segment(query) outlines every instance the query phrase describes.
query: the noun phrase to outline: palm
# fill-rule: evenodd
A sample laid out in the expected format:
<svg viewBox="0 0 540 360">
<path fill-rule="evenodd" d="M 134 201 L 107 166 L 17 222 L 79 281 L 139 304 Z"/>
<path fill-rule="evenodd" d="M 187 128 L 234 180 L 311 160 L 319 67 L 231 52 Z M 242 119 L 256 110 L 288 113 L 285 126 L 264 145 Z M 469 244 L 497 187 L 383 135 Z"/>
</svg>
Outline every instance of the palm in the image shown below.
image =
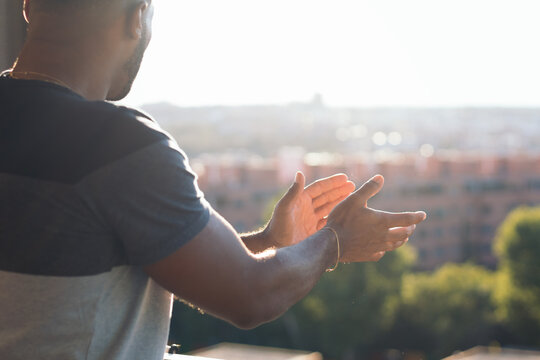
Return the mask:
<svg viewBox="0 0 540 360">
<path fill-rule="evenodd" d="M 305 180 L 303 173 L 299 173 L 294 184 L 289 190 L 280 200 L 276 206 L 271 220 L 268 226 L 268 231 L 273 243 L 278 247 L 283 247 L 296 244 L 318 231 L 326 224 L 326 218 L 333 208 L 353 191 L 355 187 L 353 183 L 347 180 L 347 176 L 343 174 L 339 174 L 326 178 L 317 181 L 304 188 Z"/>
</svg>

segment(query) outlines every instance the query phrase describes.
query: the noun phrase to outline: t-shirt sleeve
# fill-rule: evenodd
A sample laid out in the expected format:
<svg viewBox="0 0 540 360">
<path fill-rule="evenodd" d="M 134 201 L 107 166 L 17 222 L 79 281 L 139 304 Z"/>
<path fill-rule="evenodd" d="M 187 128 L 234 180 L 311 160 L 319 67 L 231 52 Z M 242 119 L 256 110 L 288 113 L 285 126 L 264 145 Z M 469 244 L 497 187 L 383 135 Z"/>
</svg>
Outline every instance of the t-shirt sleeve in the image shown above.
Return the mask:
<svg viewBox="0 0 540 360">
<path fill-rule="evenodd" d="M 166 139 L 145 147 L 97 171 L 84 180 L 84 192 L 92 198 L 91 205 L 102 219 L 104 226 L 109 227 L 121 244 L 127 264 L 141 266 L 153 263 L 171 254 L 198 234 L 206 225 L 209 219 L 210 208 L 197 184 L 197 176 L 191 169 L 186 157 L 173 140 Z"/>
</svg>

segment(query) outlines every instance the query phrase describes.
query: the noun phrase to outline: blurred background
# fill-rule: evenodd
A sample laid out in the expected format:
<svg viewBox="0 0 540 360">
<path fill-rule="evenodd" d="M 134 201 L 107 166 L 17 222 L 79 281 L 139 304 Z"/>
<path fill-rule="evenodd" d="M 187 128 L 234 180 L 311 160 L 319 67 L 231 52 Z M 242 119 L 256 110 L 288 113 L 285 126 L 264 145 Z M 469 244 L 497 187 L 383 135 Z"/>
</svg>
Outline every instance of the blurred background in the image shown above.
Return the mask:
<svg viewBox="0 0 540 360">
<path fill-rule="evenodd" d="M 324 277 L 311 293 L 278 320 L 250 331 L 242 331 L 176 301 L 169 338 L 184 353 L 226 342 L 319 352 L 324 359 L 439 359 L 481 345 L 490 358 L 502 357 L 508 349 L 516 349 L 515 358 L 539 357 L 540 341 L 540 205 L 540 50 L 538 44 L 540 3 L 535 0 L 406 0 L 351 1 L 293 0 L 253 1 L 243 0 L 156 0 L 153 37 L 134 88 L 122 104 L 139 107 L 150 114 L 175 138 L 188 155 L 207 199 L 239 232 L 255 230 L 266 223 L 277 200 L 292 182 L 296 171 L 301 169 L 310 181 L 342 171 L 359 185 L 377 172 L 385 176 L 386 185 L 369 206 L 391 211 L 424 210 L 429 214 L 404 249 L 388 254 L 378 263 L 344 265 Z M 21 31 L 2 32 L 3 64 L 7 67 L 20 40 Z M 0 23 L 4 29 L 21 29 L 20 20 L 10 1 L 3 0 L 6 9 Z"/>
</svg>

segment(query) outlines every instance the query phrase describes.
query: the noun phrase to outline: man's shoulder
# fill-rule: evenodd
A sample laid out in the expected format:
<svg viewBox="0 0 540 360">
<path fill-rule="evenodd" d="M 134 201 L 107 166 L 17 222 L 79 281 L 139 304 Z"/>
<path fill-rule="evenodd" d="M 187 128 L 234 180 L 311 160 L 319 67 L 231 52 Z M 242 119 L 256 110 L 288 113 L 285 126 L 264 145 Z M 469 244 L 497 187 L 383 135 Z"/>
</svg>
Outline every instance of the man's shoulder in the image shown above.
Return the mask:
<svg viewBox="0 0 540 360">
<path fill-rule="evenodd" d="M 27 126 L 41 130 L 54 128 L 56 134 L 60 134 L 64 131 L 69 131 L 72 136 L 82 135 L 87 136 L 98 129 L 102 131 L 134 131 L 133 129 L 145 130 L 149 134 L 164 133 L 150 116 L 142 111 L 105 101 L 90 101 L 68 89 L 57 85 L 41 81 L 10 79 L 5 77 L 0 79 L 0 122 L 12 122 L 17 119 L 17 125 L 22 127 Z"/>
<path fill-rule="evenodd" d="M 32 177 L 40 179 L 72 183 L 80 180 L 90 173 L 96 170 L 153 144 L 171 139 L 149 115 L 138 110 L 102 101 L 89 101 L 65 89 L 41 83 L 31 87 L 26 83 L 11 87 L 12 93 L 0 99 L 0 152 L 10 156 L 0 157 L 0 172 Z"/>
<path fill-rule="evenodd" d="M 87 160 L 96 162 L 95 167 L 102 166 L 130 155 L 154 144 L 168 140 L 172 140 L 168 134 L 162 130 L 155 120 L 147 114 L 137 109 L 120 106 L 106 102 L 98 102 L 87 104 L 94 110 L 89 110 L 86 118 L 90 131 L 93 135 L 88 138 L 94 148 L 91 158 Z"/>
<path fill-rule="evenodd" d="M 109 152 L 115 152 L 122 150 L 121 152 L 132 152 L 157 142 L 171 138 L 158 124 L 151 116 L 138 109 L 113 104 L 108 102 L 99 101 L 97 102 L 87 102 L 80 111 L 85 113 L 80 119 L 83 123 L 83 127 L 87 127 L 97 135 L 94 138 L 101 146 L 107 148 Z"/>
</svg>

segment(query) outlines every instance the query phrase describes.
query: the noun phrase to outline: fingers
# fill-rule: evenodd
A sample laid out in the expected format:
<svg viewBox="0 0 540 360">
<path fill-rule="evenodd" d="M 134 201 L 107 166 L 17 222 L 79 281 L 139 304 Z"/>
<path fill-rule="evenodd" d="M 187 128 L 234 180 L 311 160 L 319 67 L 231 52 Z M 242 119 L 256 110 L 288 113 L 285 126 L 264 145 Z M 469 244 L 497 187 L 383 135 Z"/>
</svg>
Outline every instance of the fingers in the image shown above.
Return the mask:
<svg viewBox="0 0 540 360">
<path fill-rule="evenodd" d="M 381 242 L 376 242 L 372 244 L 372 251 L 392 251 L 400 247 L 405 244 L 413 233 L 417 225 L 412 225 L 405 227 L 400 227 L 392 228 L 388 230 L 386 235 Z"/>
<path fill-rule="evenodd" d="M 398 227 L 406 227 L 415 224 L 417 224 L 426 219 L 426 213 L 422 211 L 416 212 L 408 212 L 398 213 L 382 212 L 384 216 L 387 226 L 391 228 Z"/>
<path fill-rule="evenodd" d="M 331 202 L 324 205 L 316 209 L 315 210 L 315 216 L 319 218 L 322 218 L 328 216 L 333 209 L 337 205 L 342 201 L 346 199 L 348 195 L 344 195 L 340 197 Z"/>
<path fill-rule="evenodd" d="M 372 245 L 371 251 L 391 251 L 395 250 L 403 245 L 408 242 L 408 238 L 406 238 L 400 241 L 388 241 Z"/>
<path fill-rule="evenodd" d="M 410 225 L 412 226 L 404 227 L 400 227 L 389 229 L 386 238 L 386 240 L 392 242 L 396 242 L 403 241 L 410 237 L 414 231 L 416 227 L 416 225 Z"/>
<path fill-rule="evenodd" d="M 317 209 L 331 202 L 335 202 L 338 199 L 344 199 L 353 192 L 355 187 L 354 183 L 350 181 L 347 181 L 340 186 L 329 190 L 323 193 L 312 200 L 313 209 Z"/>
<path fill-rule="evenodd" d="M 325 225 L 326 227 L 327 222 L 327 218 L 324 218 L 319 220 L 316 227 L 317 231 L 321 230 Z"/>
<path fill-rule="evenodd" d="M 301 171 L 297 171 L 296 175 L 295 176 L 295 182 L 293 183 L 300 185 L 298 186 L 300 189 L 304 189 L 305 185 L 305 176 Z"/>
<path fill-rule="evenodd" d="M 375 246 L 375 251 L 379 251 L 382 250 L 387 251 L 391 251 L 396 249 L 405 244 L 413 233 L 417 225 L 412 225 L 405 227 L 400 227 L 389 229 L 386 236 L 385 241 L 382 242 Z"/>
<path fill-rule="evenodd" d="M 381 251 L 374 254 L 367 259 L 367 261 L 371 261 L 376 262 L 380 260 L 385 254 L 385 251 Z"/>
<path fill-rule="evenodd" d="M 380 175 L 376 175 L 366 182 L 355 192 L 350 196 L 355 198 L 358 201 L 365 205 L 369 199 L 379 192 L 382 188 L 384 183 L 384 178 Z"/>
<path fill-rule="evenodd" d="M 408 242 L 408 239 L 405 239 L 401 241 L 393 242 L 389 241 L 380 243 L 372 246 L 370 250 L 372 250 L 369 252 L 380 252 L 384 251 L 385 252 L 393 251 L 402 246 Z"/>
<path fill-rule="evenodd" d="M 329 177 L 318 180 L 308 186 L 305 190 L 308 195 L 313 199 L 335 188 L 340 187 L 348 181 L 347 175 L 343 174 L 336 174 Z"/>
</svg>

